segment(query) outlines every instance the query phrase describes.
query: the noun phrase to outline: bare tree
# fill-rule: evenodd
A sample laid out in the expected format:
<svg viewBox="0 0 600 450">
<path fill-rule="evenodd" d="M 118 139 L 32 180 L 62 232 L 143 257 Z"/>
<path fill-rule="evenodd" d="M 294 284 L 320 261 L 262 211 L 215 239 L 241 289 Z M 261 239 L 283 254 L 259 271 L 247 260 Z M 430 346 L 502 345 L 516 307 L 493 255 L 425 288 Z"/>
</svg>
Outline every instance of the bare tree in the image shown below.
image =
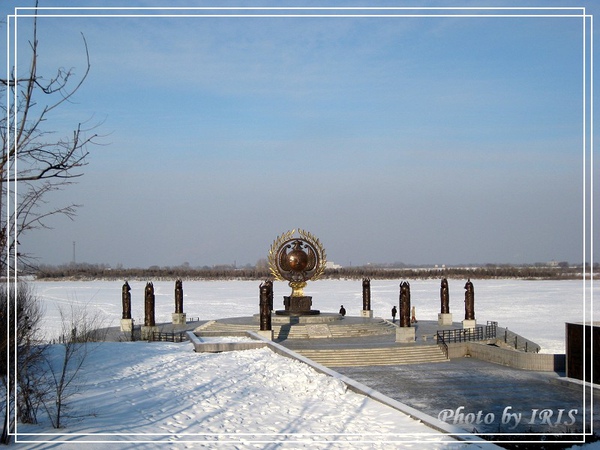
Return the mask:
<svg viewBox="0 0 600 450">
<path fill-rule="evenodd" d="M 87 164 L 88 148 L 98 136 L 92 132 L 95 127 L 86 129 L 82 123 L 76 124 L 72 132 L 64 137 L 53 136 L 52 130 L 43 129 L 51 115 L 60 107 L 69 104 L 88 76 L 90 65 L 87 43 L 82 35 L 83 48 L 86 60 L 85 69 L 77 80 L 74 76 L 74 70 L 59 69 L 49 78 L 38 72 L 38 52 L 37 17 L 32 18 L 32 38 L 29 42 L 30 60 L 28 68 L 24 74 L 18 74 L 15 66 L 7 79 L 0 79 L 4 89 L 0 89 L 0 108 L 3 113 L 0 118 L 0 141 L 2 145 L 0 152 L 0 276 L 16 274 L 15 260 L 24 265 L 32 265 L 33 255 L 20 254 L 17 247 L 20 237 L 27 231 L 48 227 L 47 219 L 52 216 L 61 215 L 72 219 L 79 205 L 71 204 L 60 206 L 51 205 L 48 201 L 48 194 L 66 187 L 82 174 L 81 169 Z M 9 439 L 11 425 L 10 412 L 15 403 L 10 384 L 15 382 L 8 374 L 17 373 L 16 380 L 19 385 L 19 404 L 19 420 L 34 421 L 38 400 L 27 393 L 31 383 L 29 364 L 19 368 L 21 355 L 32 355 L 33 349 L 40 350 L 36 342 L 19 334 L 22 320 L 31 319 L 31 314 L 17 312 L 20 287 L 15 290 L 16 295 L 5 293 L 5 303 L 1 305 L 0 344 L 2 352 L 2 379 L 7 390 L 4 404 L 5 418 L 1 439 L 4 443 Z M 3 203 L 8 193 L 16 202 L 7 215 L 7 205 Z M 12 348 L 19 348 L 19 358 L 15 359 Z M 15 316 L 18 323 L 16 331 L 13 325 Z M 17 372 L 12 361 L 17 361 Z M 28 336 L 33 337 L 33 330 Z"/>
<path fill-rule="evenodd" d="M 5 417 L 1 442 L 8 443 L 9 432 L 15 410 L 20 421 L 24 423 L 36 423 L 38 410 L 41 404 L 42 382 L 44 378 L 43 369 L 43 355 L 45 347 L 40 340 L 40 324 L 43 314 L 42 305 L 27 284 L 20 283 L 17 293 L 16 302 L 12 297 L 14 291 L 9 293 L 4 284 L 0 286 L 0 343 L 0 352 L 7 357 L 0 359 L 0 379 L 2 386 L 6 389 L 5 406 Z M 9 370 L 15 363 L 17 370 Z"/>
<path fill-rule="evenodd" d="M 80 372 L 88 356 L 93 349 L 92 343 L 105 340 L 107 330 L 104 326 L 104 320 L 100 313 L 90 314 L 85 306 L 77 307 L 72 305 L 68 313 L 62 308 L 60 312 L 62 327 L 62 334 L 59 339 L 59 344 L 44 354 L 47 370 L 45 384 L 45 393 L 40 399 L 54 428 L 61 428 L 64 418 L 68 416 L 69 405 L 68 400 L 80 391 L 82 383 Z"/>
<path fill-rule="evenodd" d="M 47 220 L 50 216 L 61 215 L 72 219 L 79 205 L 73 204 L 62 206 L 50 205 L 47 199 L 48 194 L 66 187 L 83 174 L 80 169 L 87 164 L 88 144 L 96 144 L 97 134 L 93 133 L 95 126 L 86 129 L 83 123 L 76 124 L 71 134 L 63 137 L 54 136 L 52 131 L 43 128 L 51 113 L 70 102 L 87 77 L 90 69 L 90 62 L 87 43 L 82 34 L 83 48 L 86 58 L 86 67 L 79 79 L 74 79 L 74 70 L 58 69 L 52 77 L 45 77 L 38 72 L 38 54 L 37 17 L 33 17 L 32 40 L 28 42 L 31 56 L 29 67 L 24 75 L 17 75 L 15 67 L 9 79 L 0 79 L 5 88 L 2 93 L 8 97 L 0 102 L 4 114 L 0 122 L 0 136 L 2 147 L 0 158 L 0 184 L 2 191 L 0 198 L 0 217 L 5 218 L 3 201 L 8 187 L 12 198 L 18 183 L 18 198 L 10 219 L 0 229 L 0 270 L 5 268 L 8 254 L 15 256 L 19 237 L 26 231 L 49 227 Z M 17 253 L 19 263 L 31 264 L 33 256 Z"/>
</svg>

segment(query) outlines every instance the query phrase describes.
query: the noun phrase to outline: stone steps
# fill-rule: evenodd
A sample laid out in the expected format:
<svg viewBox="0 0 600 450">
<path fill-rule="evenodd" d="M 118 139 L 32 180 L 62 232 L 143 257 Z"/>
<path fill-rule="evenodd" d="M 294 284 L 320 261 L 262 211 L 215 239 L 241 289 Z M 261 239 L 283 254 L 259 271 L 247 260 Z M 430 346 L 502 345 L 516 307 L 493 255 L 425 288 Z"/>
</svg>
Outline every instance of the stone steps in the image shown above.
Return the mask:
<svg viewBox="0 0 600 450">
<path fill-rule="evenodd" d="M 197 331 L 217 332 L 226 333 L 233 333 L 249 331 L 253 331 L 255 332 L 260 330 L 259 324 L 234 324 L 215 321 L 197 329 Z M 275 339 L 308 339 L 309 337 L 305 326 L 294 326 L 290 327 L 282 326 L 273 326 L 272 328 Z"/>
<path fill-rule="evenodd" d="M 275 339 L 305 339 L 322 337 L 335 338 L 341 338 L 358 337 L 391 334 L 395 333 L 396 327 L 388 322 L 382 320 L 365 323 L 357 324 L 326 324 L 312 325 L 308 324 L 280 325 L 275 325 L 272 327 Z M 258 331 L 260 327 L 258 323 L 254 324 L 235 324 L 216 321 L 212 321 L 197 329 L 200 331 L 221 332 L 225 333 L 230 332 Z"/>
<path fill-rule="evenodd" d="M 330 325 L 329 328 L 333 338 L 355 337 L 388 334 L 395 334 L 397 327 L 384 320 L 378 320 L 380 321 L 362 324 L 338 325 Z"/>
<path fill-rule="evenodd" d="M 410 364 L 440 362 L 448 361 L 441 349 L 436 345 L 421 345 L 408 347 L 399 346 L 380 348 L 363 348 L 351 349 L 347 348 L 333 349 L 300 349 L 294 351 L 322 365 L 329 367 L 368 366 Z"/>
</svg>

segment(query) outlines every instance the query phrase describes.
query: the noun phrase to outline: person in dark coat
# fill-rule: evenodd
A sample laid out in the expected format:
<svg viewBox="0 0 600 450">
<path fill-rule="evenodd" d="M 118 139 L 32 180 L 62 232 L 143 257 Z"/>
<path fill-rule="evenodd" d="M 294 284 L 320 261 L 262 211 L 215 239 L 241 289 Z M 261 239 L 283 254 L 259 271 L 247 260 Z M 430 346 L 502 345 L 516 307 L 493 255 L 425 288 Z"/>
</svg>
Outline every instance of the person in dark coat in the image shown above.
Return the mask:
<svg viewBox="0 0 600 450">
<path fill-rule="evenodd" d="M 393 322 L 394 324 L 395 322 L 395 318 L 397 313 L 397 309 L 395 305 L 394 305 L 391 311 Z"/>
<path fill-rule="evenodd" d="M 341 305 L 341 307 L 339 313 L 341 316 L 345 316 L 346 315 L 346 311 L 343 305 Z"/>
</svg>

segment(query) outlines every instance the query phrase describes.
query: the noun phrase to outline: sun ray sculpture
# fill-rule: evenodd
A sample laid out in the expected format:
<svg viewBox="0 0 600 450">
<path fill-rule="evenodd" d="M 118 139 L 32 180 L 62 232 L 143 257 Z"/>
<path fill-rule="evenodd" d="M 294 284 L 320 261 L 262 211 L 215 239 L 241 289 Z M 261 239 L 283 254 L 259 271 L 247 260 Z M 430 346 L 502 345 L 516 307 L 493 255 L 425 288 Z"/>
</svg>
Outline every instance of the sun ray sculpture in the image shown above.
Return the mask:
<svg viewBox="0 0 600 450">
<path fill-rule="evenodd" d="M 308 281 L 314 281 L 320 278 L 324 273 L 326 264 L 326 255 L 323 247 L 319 240 L 309 232 L 298 228 L 297 233 L 300 237 L 295 237 L 296 230 L 292 230 L 282 234 L 273 243 L 269 252 L 269 264 L 270 272 L 276 280 L 282 281 L 286 280 L 292 289 L 291 295 L 284 297 L 285 311 L 276 311 L 276 314 L 287 315 L 319 314 L 319 311 L 311 310 L 312 298 L 304 295 L 304 288 Z"/>
</svg>

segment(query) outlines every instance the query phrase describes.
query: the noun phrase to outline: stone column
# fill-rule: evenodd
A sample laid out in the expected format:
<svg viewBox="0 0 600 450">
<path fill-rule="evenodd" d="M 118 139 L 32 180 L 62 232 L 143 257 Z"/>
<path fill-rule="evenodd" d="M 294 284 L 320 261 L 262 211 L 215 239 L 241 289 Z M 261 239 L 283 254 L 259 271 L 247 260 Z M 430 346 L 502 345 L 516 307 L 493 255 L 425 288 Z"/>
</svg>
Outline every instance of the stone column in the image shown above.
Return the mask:
<svg viewBox="0 0 600 450">
<path fill-rule="evenodd" d="M 175 311 L 172 315 L 172 323 L 176 325 L 186 324 L 186 315 L 183 311 L 183 293 L 182 280 L 178 278 L 175 283 Z"/>
<path fill-rule="evenodd" d="M 366 317 L 373 318 L 373 312 L 371 309 L 371 299 L 370 278 L 364 278 L 362 282 L 363 305 L 363 309 L 361 311 L 361 316 Z"/>
<path fill-rule="evenodd" d="M 443 278 L 441 281 L 440 295 L 441 307 L 441 311 L 438 315 L 438 326 L 452 325 L 453 322 L 452 315 L 449 308 L 449 288 L 447 279 Z"/>
<path fill-rule="evenodd" d="M 151 340 L 153 331 L 154 332 L 159 330 L 155 323 L 155 298 L 153 284 L 150 282 L 148 282 L 145 288 L 145 308 L 144 325 L 141 330 L 141 336 L 142 340 Z"/>
<path fill-rule="evenodd" d="M 399 301 L 400 311 L 399 326 L 396 330 L 396 342 L 409 343 L 415 343 L 415 328 L 411 326 L 410 285 L 406 280 L 400 284 L 400 292 Z"/>
<path fill-rule="evenodd" d="M 476 324 L 474 308 L 474 288 L 472 283 L 469 279 L 465 285 L 465 319 L 463 322 L 463 328 L 475 328 Z"/>
<path fill-rule="evenodd" d="M 410 300 L 410 284 L 406 281 L 400 284 L 400 294 L 399 298 L 400 314 L 400 327 L 411 327 L 410 314 L 411 309 Z"/>
<path fill-rule="evenodd" d="M 130 295 L 131 288 L 126 280 L 122 287 L 122 307 L 123 309 L 121 323 L 121 331 L 133 333 L 133 321 L 131 317 L 131 293 Z"/>
<path fill-rule="evenodd" d="M 273 336 L 271 316 L 272 286 L 272 282 L 267 281 L 259 285 L 259 291 L 260 324 L 259 336 L 260 335 L 272 341 Z"/>
</svg>

